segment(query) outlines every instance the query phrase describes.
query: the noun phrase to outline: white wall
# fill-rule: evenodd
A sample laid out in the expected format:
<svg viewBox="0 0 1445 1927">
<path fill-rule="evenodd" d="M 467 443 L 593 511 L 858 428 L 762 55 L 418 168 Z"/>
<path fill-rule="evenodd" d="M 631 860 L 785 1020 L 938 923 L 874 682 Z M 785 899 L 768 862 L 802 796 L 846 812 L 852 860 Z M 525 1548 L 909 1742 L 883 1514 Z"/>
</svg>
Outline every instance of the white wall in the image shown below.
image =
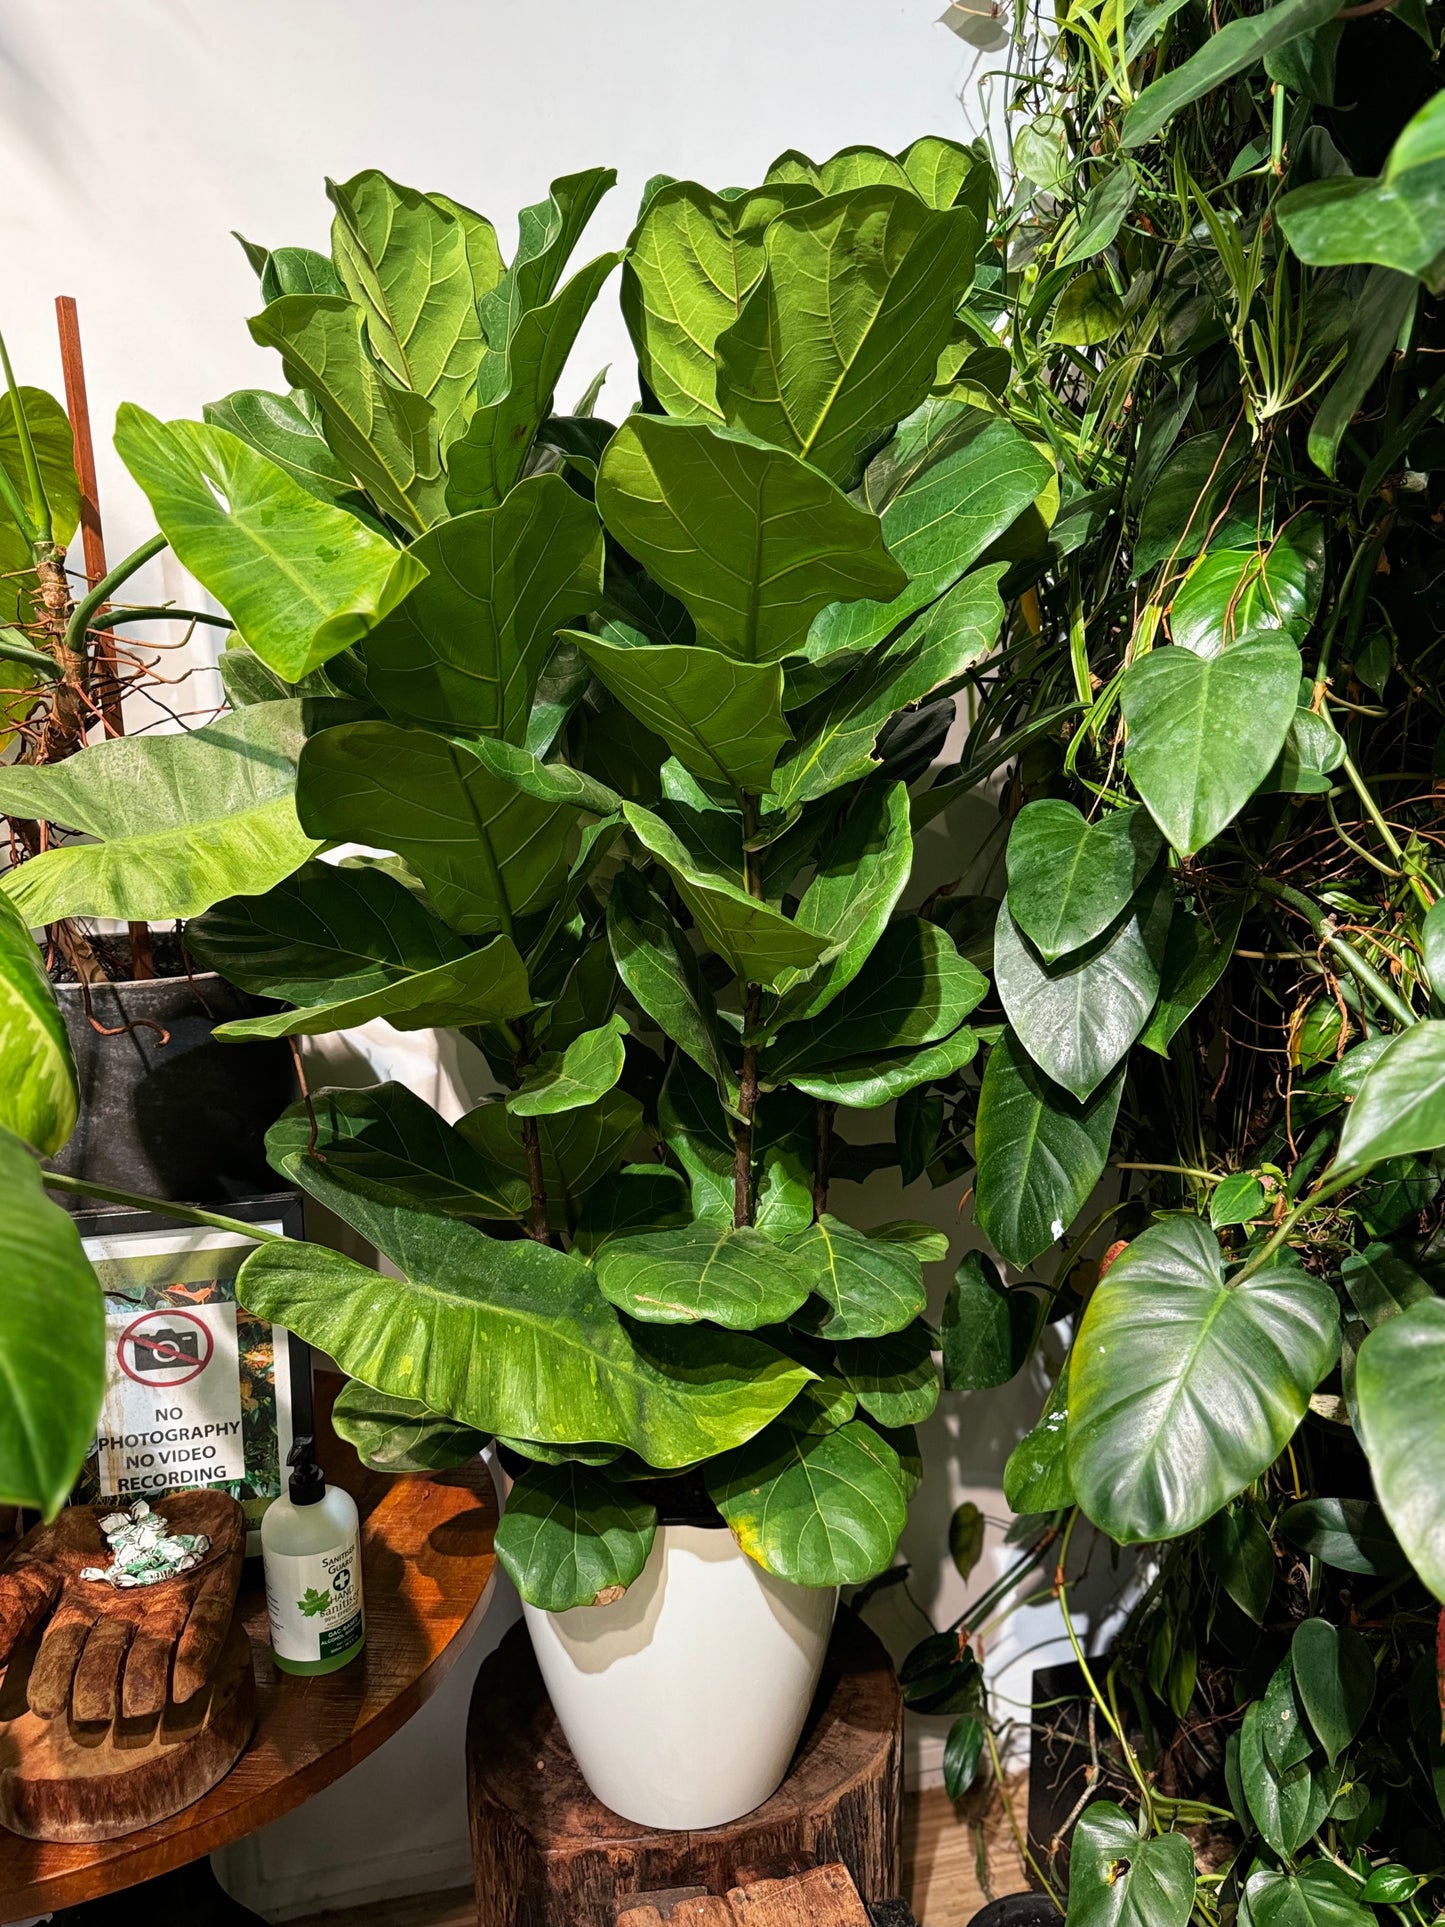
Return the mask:
<svg viewBox="0 0 1445 1927">
<path fill-rule="evenodd" d="M 598 163 L 617 166 L 620 182 L 595 219 L 580 258 L 624 242 L 645 179 L 660 171 L 722 185 L 758 180 L 776 152 L 797 146 L 819 158 L 858 140 L 896 150 L 921 133 L 967 134 L 978 102 L 957 98 L 976 57 L 934 22 L 941 0 L 415 0 L 66 0 L 8 0 L 0 19 L 0 238 L 7 267 L 0 317 L 20 379 L 60 390 L 51 297 L 77 297 L 98 439 L 101 501 L 112 563 L 153 531 L 144 503 L 108 447 L 115 405 L 129 398 L 163 416 L 188 415 L 236 386 L 282 386 L 277 360 L 251 344 L 243 320 L 259 306 L 254 278 L 229 230 L 265 243 L 325 246 L 329 213 L 321 182 L 375 164 L 407 184 L 443 190 L 493 216 L 509 251 L 518 207 L 543 196 L 552 176 Z M 247 1900 L 274 1913 L 467 1878 L 460 1735 L 474 1666 L 513 1615 L 501 1593 L 472 1650 L 431 1708 L 349 1779 L 227 1857 L 227 1874 Z M 967 1496 L 997 1520 L 975 1587 L 1000 1568 L 1002 1461 L 1039 1403 L 1036 1385 L 948 1398 L 926 1437 L 930 1476 L 904 1542 L 916 1570 L 915 1597 L 942 1621 L 961 1610 L 965 1593 L 943 1550 L 948 1515 Z M 381 1037 L 356 1040 L 348 1082 L 395 1070 L 451 1116 L 466 1103 L 465 1078 L 382 1028 Z M 585 331 L 561 398 L 567 402 L 605 362 L 615 368 L 601 407 L 616 419 L 636 393 L 612 283 Z M 991 1648 L 1003 1693 L 1022 1704 L 1038 1640 L 1058 1641 L 1057 1615 L 1049 1608 L 1020 1615 Z M 930 1216 L 965 1244 L 954 1195 L 880 1181 L 858 1205 L 865 1217 Z M 989 814 L 981 805 L 929 833 L 929 880 L 957 875 Z M 135 595 L 198 597 L 172 561 L 136 579 Z M 905 1645 L 924 1628 L 895 1598 L 893 1634 Z M 181 706 L 196 710 L 218 698 L 208 674 Z M 921 1764 L 936 1771 L 938 1734 L 926 1735 Z"/>
</svg>

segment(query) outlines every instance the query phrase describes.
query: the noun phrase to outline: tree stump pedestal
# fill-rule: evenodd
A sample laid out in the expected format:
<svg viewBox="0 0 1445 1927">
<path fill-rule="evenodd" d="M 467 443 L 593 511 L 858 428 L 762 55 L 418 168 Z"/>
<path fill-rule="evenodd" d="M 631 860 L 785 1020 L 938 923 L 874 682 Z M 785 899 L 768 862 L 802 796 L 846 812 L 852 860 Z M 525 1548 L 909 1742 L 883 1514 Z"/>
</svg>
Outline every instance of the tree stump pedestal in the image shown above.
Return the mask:
<svg viewBox="0 0 1445 1927">
<path fill-rule="evenodd" d="M 513 1629 L 479 1670 L 472 1698 L 467 1743 L 472 1844 L 480 1927 L 613 1927 L 629 1896 L 699 1888 L 718 1896 L 760 1880 L 783 1878 L 826 1863 L 842 1862 L 865 1900 L 898 1892 L 901 1848 L 902 1702 L 891 1663 L 880 1643 L 850 1612 L 840 1611 L 809 1720 L 786 1780 L 765 1804 L 725 1826 L 699 1831 L 655 1831 L 616 1816 L 589 1792 L 556 1721 L 522 1624 Z"/>
</svg>

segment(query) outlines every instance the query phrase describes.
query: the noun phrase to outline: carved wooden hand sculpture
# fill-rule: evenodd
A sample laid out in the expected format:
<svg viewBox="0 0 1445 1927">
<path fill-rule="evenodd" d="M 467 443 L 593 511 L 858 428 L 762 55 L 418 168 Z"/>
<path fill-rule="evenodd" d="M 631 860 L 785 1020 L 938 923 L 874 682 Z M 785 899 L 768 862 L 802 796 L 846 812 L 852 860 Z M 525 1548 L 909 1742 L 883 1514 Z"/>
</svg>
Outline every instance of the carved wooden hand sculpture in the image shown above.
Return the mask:
<svg viewBox="0 0 1445 1927">
<path fill-rule="evenodd" d="M 170 1697 L 182 1704 L 201 1690 L 211 1675 L 232 1618 L 244 1553 L 245 1527 L 241 1506 L 226 1493 L 194 1491 L 155 1501 L 170 1531 L 208 1535 L 211 1545 L 203 1561 L 190 1570 L 148 1586 L 118 1590 L 101 1581 L 80 1579 L 82 1568 L 108 1566 L 111 1556 L 98 1522 L 103 1509 L 75 1507 L 27 1534 L 0 1572 L 0 1666 L 46 1614 L 51 1615 L 30 1673 L 27 1699 L 32 1713 L 47 1720 L 69 1709 L 77 1722 L 108 1722 L 117 1714 L 130 1719 L 160 1714 Z"/>
</svg>

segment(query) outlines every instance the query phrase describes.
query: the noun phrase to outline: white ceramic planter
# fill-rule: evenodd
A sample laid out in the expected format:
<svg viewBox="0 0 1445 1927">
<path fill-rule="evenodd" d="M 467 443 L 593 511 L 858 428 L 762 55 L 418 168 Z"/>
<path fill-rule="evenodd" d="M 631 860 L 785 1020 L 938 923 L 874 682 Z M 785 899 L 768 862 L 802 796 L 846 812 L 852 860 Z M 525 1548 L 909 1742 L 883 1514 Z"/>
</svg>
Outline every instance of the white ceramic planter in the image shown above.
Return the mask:
<svg viewBox="0 0 1445 1927">
<path fill-rule="evenodd" d="M 760 1805 L 782 1782 L 797 1744 L 820 1674 L 837 1602 L 836 1590 L 804 1588 L 772 1576 L 741 1552 L 728 1530 L 669 1524 L 659 1528 L 648 1564 L 620 1601 L 554 1614 L 523 1606 L 538 1662 L 561 1726 L 592 1793 L 623 1818 L 654 1828 L 697 1829 L 724 1824 Z"/>
</svg>

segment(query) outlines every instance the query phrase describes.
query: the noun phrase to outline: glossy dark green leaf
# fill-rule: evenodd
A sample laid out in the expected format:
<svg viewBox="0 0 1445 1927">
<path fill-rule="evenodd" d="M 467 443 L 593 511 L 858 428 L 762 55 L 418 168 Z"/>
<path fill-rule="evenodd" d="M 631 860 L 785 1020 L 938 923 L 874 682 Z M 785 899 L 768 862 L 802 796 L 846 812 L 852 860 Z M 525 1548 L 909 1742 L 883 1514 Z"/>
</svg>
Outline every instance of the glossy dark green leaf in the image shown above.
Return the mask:
<svg viewBox="0 0 1445 1927">
<path fill-rule="evenodd" d="M 1133 551 L 1133 571 L 1138 576 L 1164 562 L 1182 570 L 1210 542 L 1219 547 L 1251 545 L 1258 541 L 1257 508 L 1232 492 L 1245 451 L 1237 436 L 1228 440 L 1222 431 L 1212 430 L 1192 436 L 1165 454 L 1151 485 L 1138 493 L 1138 530 Z"/>
<path fill-rule="evenodd" d="M 95 1430 L 105 1383 L 107 1347 L 103 1297 L 70 1215 L 44 1194 L 39 1164 L 19 1140 L 0 1129 L 0 1235 L 6 1258 L 0 1273 L 0 1503 L 30 1507 L 51 1519 L 66 1503 Z"/>
<path fill-rule="evenodd" d="M 602 593 L 602 534 L 595 513 L 559 476 L 542 474 L 519 485 L 499 507 L 457 516 L 425 534 L 406 552 L 427 570 L 426 578 L 368 635 L 366 653 L 368 691 L 397 720 L 423 722 L 442 731 L 495 736 L 520 745 L 526 736 L 535 690 L 559 629 L 598 606 Z"/>
<path fill-rule="evenodd" d="M 1279 220 L 1291 247 L 1302 260 L 1316 266 L 1369 263 L 1418 277 L 1437 293 L 1445 276 L 1445 114 L 1433 98 L 1404 126 L 1377 179 L 1344 175 L 1313 181 L 1281 199 Z"/>
<path fill-rule="evenodd" d="M 1253 1622 L 1262 1623 L 1272 1595 L 1276 1561 L 1269 1536 L 1253 1509 L 1245 1502 L 1215 1514 L 1205 1525 L 1205 1542 L 1211 1567 L 1229 1597 Z"/>
<path fill-rule="evenodd" d="M 1316 1754 L 1283 1772 L 1274 1766 L 1264 1746 L 1264 1707 L 1258 1700 L 1247 1708 L 1240 1734 L 1239 1767 L 1248 1809 L 1262 1836 L 1277 1853 L 1291 1858 L 1323 1823 L 1338 1788 L 1338 1775 Z"/>
<path fill-rule="evenodd" d="M 878 1056 L 826 1070 L 792 1071 L 788 1079 L 795 1087 L 816 1098 L 859 1110 L 878 1109 L 920 1086 L 947 1078 L 971 1061 L 978 1049 L 979 1033 L 963 1025 L 948 1037 L 914 1051 Z"/>
<path fill-rule="evenodd" d="M 931 1415 L 938 1402 L 939 1376 L 933 1361 L 933 1337 L 927 1326 L 918 1320 L 901 1331 L 876 1338 L 842 1341 L 836 1345 L 837 1366 L 864 1411 L 884 1426 L 918 1425 Z"/>
<path fill-rule="evenodd" d="M 365 1466 L 389 1474 L 423 1473 L 446 1470 L 470 1461 L 488 1444 L 488 1435 L 431 1412 L 419 1401 L 388 1396 L 354 1379 L 347 1382 L 333 1404 L 331 1418 L 336 1435 L 354 1447 Z"/>
<path fill-rule="evenodd" d="M 831 1340 L 876 1338 L 905 1330 L 925 1308 L 926 1297 L 920 1260 L 907 1246 L 873 1238 L 825 1212 L 815 1223 L 785 1239 L 785 1248 L 807 1268 L 811 1287 L 826 1309 L 816 1324 L 818 1335 Z"/>
<path fill-rule="evenodd" d="M 1412 1565 L 1436 1596 L 1445 1600 L 1445 1516 L 1440 1505 L 1441 1479 L 1445 1477 L 1445 1300 L 1430 1297 L 1376 1327 L 1365 1340 L 1357 1357 L 1355 1383 L 1361 1435 L 1381 1506 Z"/>
<path fill-rule="evenodd" d="M 1135 1821 L 1114 1803 L 1095 1800 L 1085 1808 L 1075 1827 L 1071 1841 L 1068 1927 L 1186 1927 L 1194 1906 L 1195 1866 L 1189 1842 L 1180 1834 L 1140 1835 Z"/>
<path fill-rule="evenodd" d="M 1177 113 L 1296 37 L 1324 25 L 1337 11 L 1325 0 L 1281 0 L 1260 14 L 1234 19 L 1208 36 L 1200 48 L 1179 66 L 1146 86 L 1125 114 L 1122 131 L 1123 146 L 1136 149 L 1151 140 Z"/>
<path fill-rule="evenodd" d="M 1296 1683 L 1291 1659 L 1287 1656 L 1271 1674 L 1260 1702 L 1260 1738 L 1266 1757 L 1277 1773 L 1283 1775 L 1308 1758 L 1314 1748 L 1315 1742 Z"/>
<path fill-rule="evenodd" d="M 743 1448 L 713 1460 L 706 1468 L 707 1489 L 744 1551 L 769 1572 L 802 1585 L 827 1586 L 860 1583 L 889 1565 L 907 1514 L 898 1456 L 875 1428 L 858 1419 L 824 1434 L 799 1432 L 786 1419 L 769 1426 Z"/>
<path fill-rule="evenodd" d="M 4 1082 L 0 1089 L 0 1131 L 9 1132 L 47 1157 L 52 1156 L 68 1141 L 81 1105 L 76 1070 L 66 1027 L 40 953 L 22 916 L 7 896 L 0 892 L 0 1060 L 4 1067 Z"/>
<path fill-rule="evenodd" d="M 1166 886 L 1146 885 L 1132 909 L 1091 945 L 1047 966 L 1016 928 L 1007 897 L 1000 909 L 995 931 L 995 982 L 1013 1032 L 1045 1074 L 1083 1103 L 1122 1061 L 1153 1009 L 1172 910 L 1172 891 Z"/>
<path fill-rule="evenodd" d="M 1351 1626 L 1337 1626 L 1321 1616 L 1304 1620 L 1296 1629 L 1289 1651 L 1295 1683 L 1312 1730 L 1332 1766 L 1359 1731 L 1375 1693 L 1375 1666 L 1365 1638 Z"/>
<path fill-rule="evenodd" d="M 1016 1266 L 1025 1266 L 1065 1234 L 1103 1174 L 1122 1091 L 1122 1065 L 1084 1104 L 1048 1080 L 1009 1030 L 990 1051 L 980 1091 L 975 1141 L 978 1172 L 975 1208 L 978 1225 L 1001 1255 Z"/>
<path fill-rule="evenodd" d="M 1164 835 L 1182 856 L 1196 853 L 1234 818 L 1267 776 L 1283 745 L 1294 714 L 1301 670 L 1300 652 L 1290 643 L 1267 633 L 1233 645 L 1214 658 L 1206 660 L 1179 646 L 1158 647 L 1133 664 L 1123 679 L 1120 699 L 1129 734 L 1124 760 L 1130 776 Z"/>
<path fill-rule="evenodd" d="M 581 1260 L 527 1240 L 496 1242 L 464 1223 L 402 1209 L 378 1215 L 382 1247 L 401 1273 L 379 1293 L 377 1273 L 320 1246 L 284 1243 L 264 1245 L 243 1266 L 236 1288 L 247 1308 L 308 1338 L 352 1375 L 384 1392 L 412 1398 L 479 1430 L 561 1444 L 595 1441 L 626 1446 L 661 1468 L 686 1464 L 741 1444 L 785 1407 L 810 1374 L 750 1336 L 710 1332 L 703 1352 L 690 1332 L 641 1332 L 625 1327 Z"/>
<path fill-rule="evenodd" d="M 1389 1576 L 1405 1571 L 1408 1562 L 1380 1507 L 1362 1498 L 1321 1498 L 1302 1500 L 1286 1508 L 1279 1521 L 1279 1531 L 1292 1546 L 1338 1570 L 1368 1575 Z"/>
<path fill-rule="evenodd" d="M 1184 903 L 1176 903 L 1160 973 L 1160 989 L 1155 1008 L 1139 1038 L 1139 1043 L 1161 1055 L 1167 1055 L 1172 1038 L 1209 993 L 1229 963 L 1244 915 L 1245 899 L 1240 898 L 1192 912 Z"/>
<path fill-rule="evenodd" d="M 1006 1288 L 990 1258 L 977 1251 L 969 1251 L 962 1258 L 944 1306 L 941 1329 L 944 1385 L 951 1390 L 977 1390 L 1000 1386 L 1013 1378 L 1026 1362 L 1038 1323 L 1039 1301 L 1030 1290 Z"/>
<path fill-rule="evenodd" d="M 731 1329 L 750 1330 L 787 1321 L 805 1301 L 813 1287 L 813 1267 L 803 1258 L 753 1228 L 713 1223 L 695 1223 L 683 1227 L 617 1237 L 603 1246 L 595 1265 L 602 1294 L 629 1315 L 649 1323 L 690 1324 L 702 1320 Z"/>
<path fill-rule="evenodd" d="M 906 574 L 887 552 L 878 519 L 854 504 L 815 469 L 782 448 L 768 448 L 704 423 L 676 422 L 635 414 L 616 432 L 604 455 L 597 478 L 597 505 L 610 532 L 688 609 L 703 637 L 744 663 L 773 663 L 800 645 L 816 612 L 832 602 L 866 598 L 887 600 L 906 586 Z"/>
<path fill-rule="evenodd" d="M 1136 808 L 1111 811 L 1091 824 L 1066 800 L 1047 798 L 1027 804 L 1011 826 L 1007 851 L 1009 909 L 1014 922 L 1047 964 L 1094 941 L 1121 914 L 1156 860 L 1160 849 L 1159 833 L 1145 812 Z"/>
<path fill-rule="evenodd" d="M 958 1800 L 971 1788 L 976 1777 L 985 1738 L 985 1728 L 981 1718 L 965 1716 L 955 1721 L 946 1739 L 943 1760 L 944 1785 L 951 1799 Z"/>
<path fill-rule="evenodd" d="M 1339 446 L 1370 390 L 1394 352 L 1420 297 L 1415 276 L 1381 265 L 1371 269 L 1357 297 L 1349 325 L 1343 364 L 1318 406 L 1310 426 L 1308 449 L 1311 461 L 1328 477 L 1335 476 Z"/>
<path fill-rule="evenodd" d="M 1425 1020 L 1400 1033 L 1368 1069 L 1347 1115 L 1341 1135 L 1337 1161 L 1339 1169 L 1364 1170 L 1380 1160 L 1433 1150 L 1445 1144 L 1445 1020 Z"/>
<path fill-rule="evenodd" d="M 1376 1917 L 1365 1903 L 1361 1883 L 1348 1870 L 1324 1858 L 1308 1861 L 1294 1873 L 1260 1870 L 1249 1877 L 1245 1890 L 1251 1920 L 1259 1927 L 1370 1927 Z"/>
<path fill-rule="evenodd" d="M 657 1523 L 656 1507 L 576 1462 L 555 1466 L 530 1464 L 513 1482 L 495 1537 L 496 1556 L 525 1601 L 549 1613 L 614 1602 L 641 1575 L 652 1549 Z"/>
<path fill-rule="evenodd" d="M 1341 1263 L 1342 1282 L 1352 1304 L 1362 1320 L 1371 1329 L 1432 1295 L 1429 1285 L 1398 1250 L 1376 1241 L 1361 1251 L 1350 1254 Z"/>
<path fill-rule="evenodd" d="M 939 212 L 923 205 L 910 190 L 881 184 L 839 193 L 782 213 L 765 232 L 766 271 L 733 325 L 717 338 L 718 397 L 727 420 L 782 448 L 789 448 L 847 488 L 856 482 L 865 459 L 885 433 L 923 400 L 952 327 L 954 313 L 972 278 L 978 223 L 964 208 Z"/>
<path fill-rule="evenodd" d="M 160 921 L 198 915 L 225 897 L 264 894 L 313 855 L 318 843 L 298 823 L 294 791 L 304 729 L 300 700 L 253 704 L 188 733 L 137 735 L 96 743 L 82 755 L 48 767 L 0 765 L 0 809 L 82 830 L 97 840 L 57 847 L 4 872 L 4 889 L 31 928 L 76 915 Z"/>
<path fill-rule="evenodd" d="M 1339 1352 L 1339 1312 L 1333 1291 L 1294 1265 L 1276 1263 L 1232 1285 L 1225 1282 L 1223 1256 L 1214 1233 L 1197 1219 L 1177 1216 L 1148 1227 L 1114 1262 L 1092 1296 L 1077 1339 L 1070 1377 L 1069 1466 L 1080 1505 L 1112 1538 L 1129 1543 L 1176 1537 L 1198 1526 L 1267 1469 L 1297 1429 L 1311 1394 Z"/>
<path fill-rule="evenodd" d="M 783 676 L 777 665 L 750 663 L 702 646 L 657 645 L 643 649 L 618 646 L 599 637 L 577 637 L 579 649 L 602 682 L 648 729 L 662 738 L 681 763 L 699 780 L 738 792 L 767 790 L 778 753 L 792 734 L 782 714 Z"/>
<path fill-rule="evenodd" d="M 618 1083 L 624 1069 L 627 1022 L 614 1014 L 603 1026 L 585 1031 L 568 1042 L 564 1050 L 544 1053 L 528 1070 L 518 1091 L 506 1100 L 513 1116 L 547 1116 L 592 1105 Z"/>
<path fill-rule="evenodd" d="M 472 935 L 511 927 L 517 917 L 547 904 L 560 888 L 577 815 L 569 806 L 539 802 L 495 775 L 464 744 L 415 729 L 371 721 L 334 728 L 311 740 L 302 756 L 297 801 L 304 827 L 315 836 L 393 850 L 423 880 L 438 911 L 455 928 Z"/>
<path fill-rule="evenodd" d="M 899 1668 L 899 1679 L 906 1708 L 925 1714 L 982 1712 L 984 1699 L 981 1667 L 969 1641 L 968 1630 L 962 1626 L 927 1636 L 910 1651 Z"/>
<path fill-rule="evenodd" d="M 1310 619 L 1317 608 L 1323 588 L 1324 532 L 1319 517 L 1307 514 L 1292 522 L 1268 548 L 1213 550 L 1196 562 L 1175 594 L 1170 609 L 1170 632 L 1174 642 L 1208 657 L 1248 637 Z"/>
<path fill-rule="evenodd" d="M 1397 1905 L 1411 1898 L 1422 1884 L 1421 1878 L 1399 1863 L 1386 1864 L 1372 1870 L 1358 1896 L 1362 1901 L 1372 1904 L 1383 1903 Z"/>
<path fill-rule="evenodd" d="M 736 1079 L 722 1044 L 716 1002 L 694 952 L 669 909 L 636 871 L 622 870 L 614 881 L 607 908 L 608 935 L 614 961 L 625 988 L 641 1009 L 715 1081 L 729 1108 L 736 1105 Z"/>
<path fill-rule="evenodd" d="M 1047 1400 L 1037 1425 L 1015 1446 L 1006 1461 L 1003 1478 L 1004 1497 L 1012 1510 L 1019 1515 L 1046 1514 L 1076 1503 L 1067 1465 L 1066 1438 L 1067 1424 L 1067 1365 Z"/>
</svg>

